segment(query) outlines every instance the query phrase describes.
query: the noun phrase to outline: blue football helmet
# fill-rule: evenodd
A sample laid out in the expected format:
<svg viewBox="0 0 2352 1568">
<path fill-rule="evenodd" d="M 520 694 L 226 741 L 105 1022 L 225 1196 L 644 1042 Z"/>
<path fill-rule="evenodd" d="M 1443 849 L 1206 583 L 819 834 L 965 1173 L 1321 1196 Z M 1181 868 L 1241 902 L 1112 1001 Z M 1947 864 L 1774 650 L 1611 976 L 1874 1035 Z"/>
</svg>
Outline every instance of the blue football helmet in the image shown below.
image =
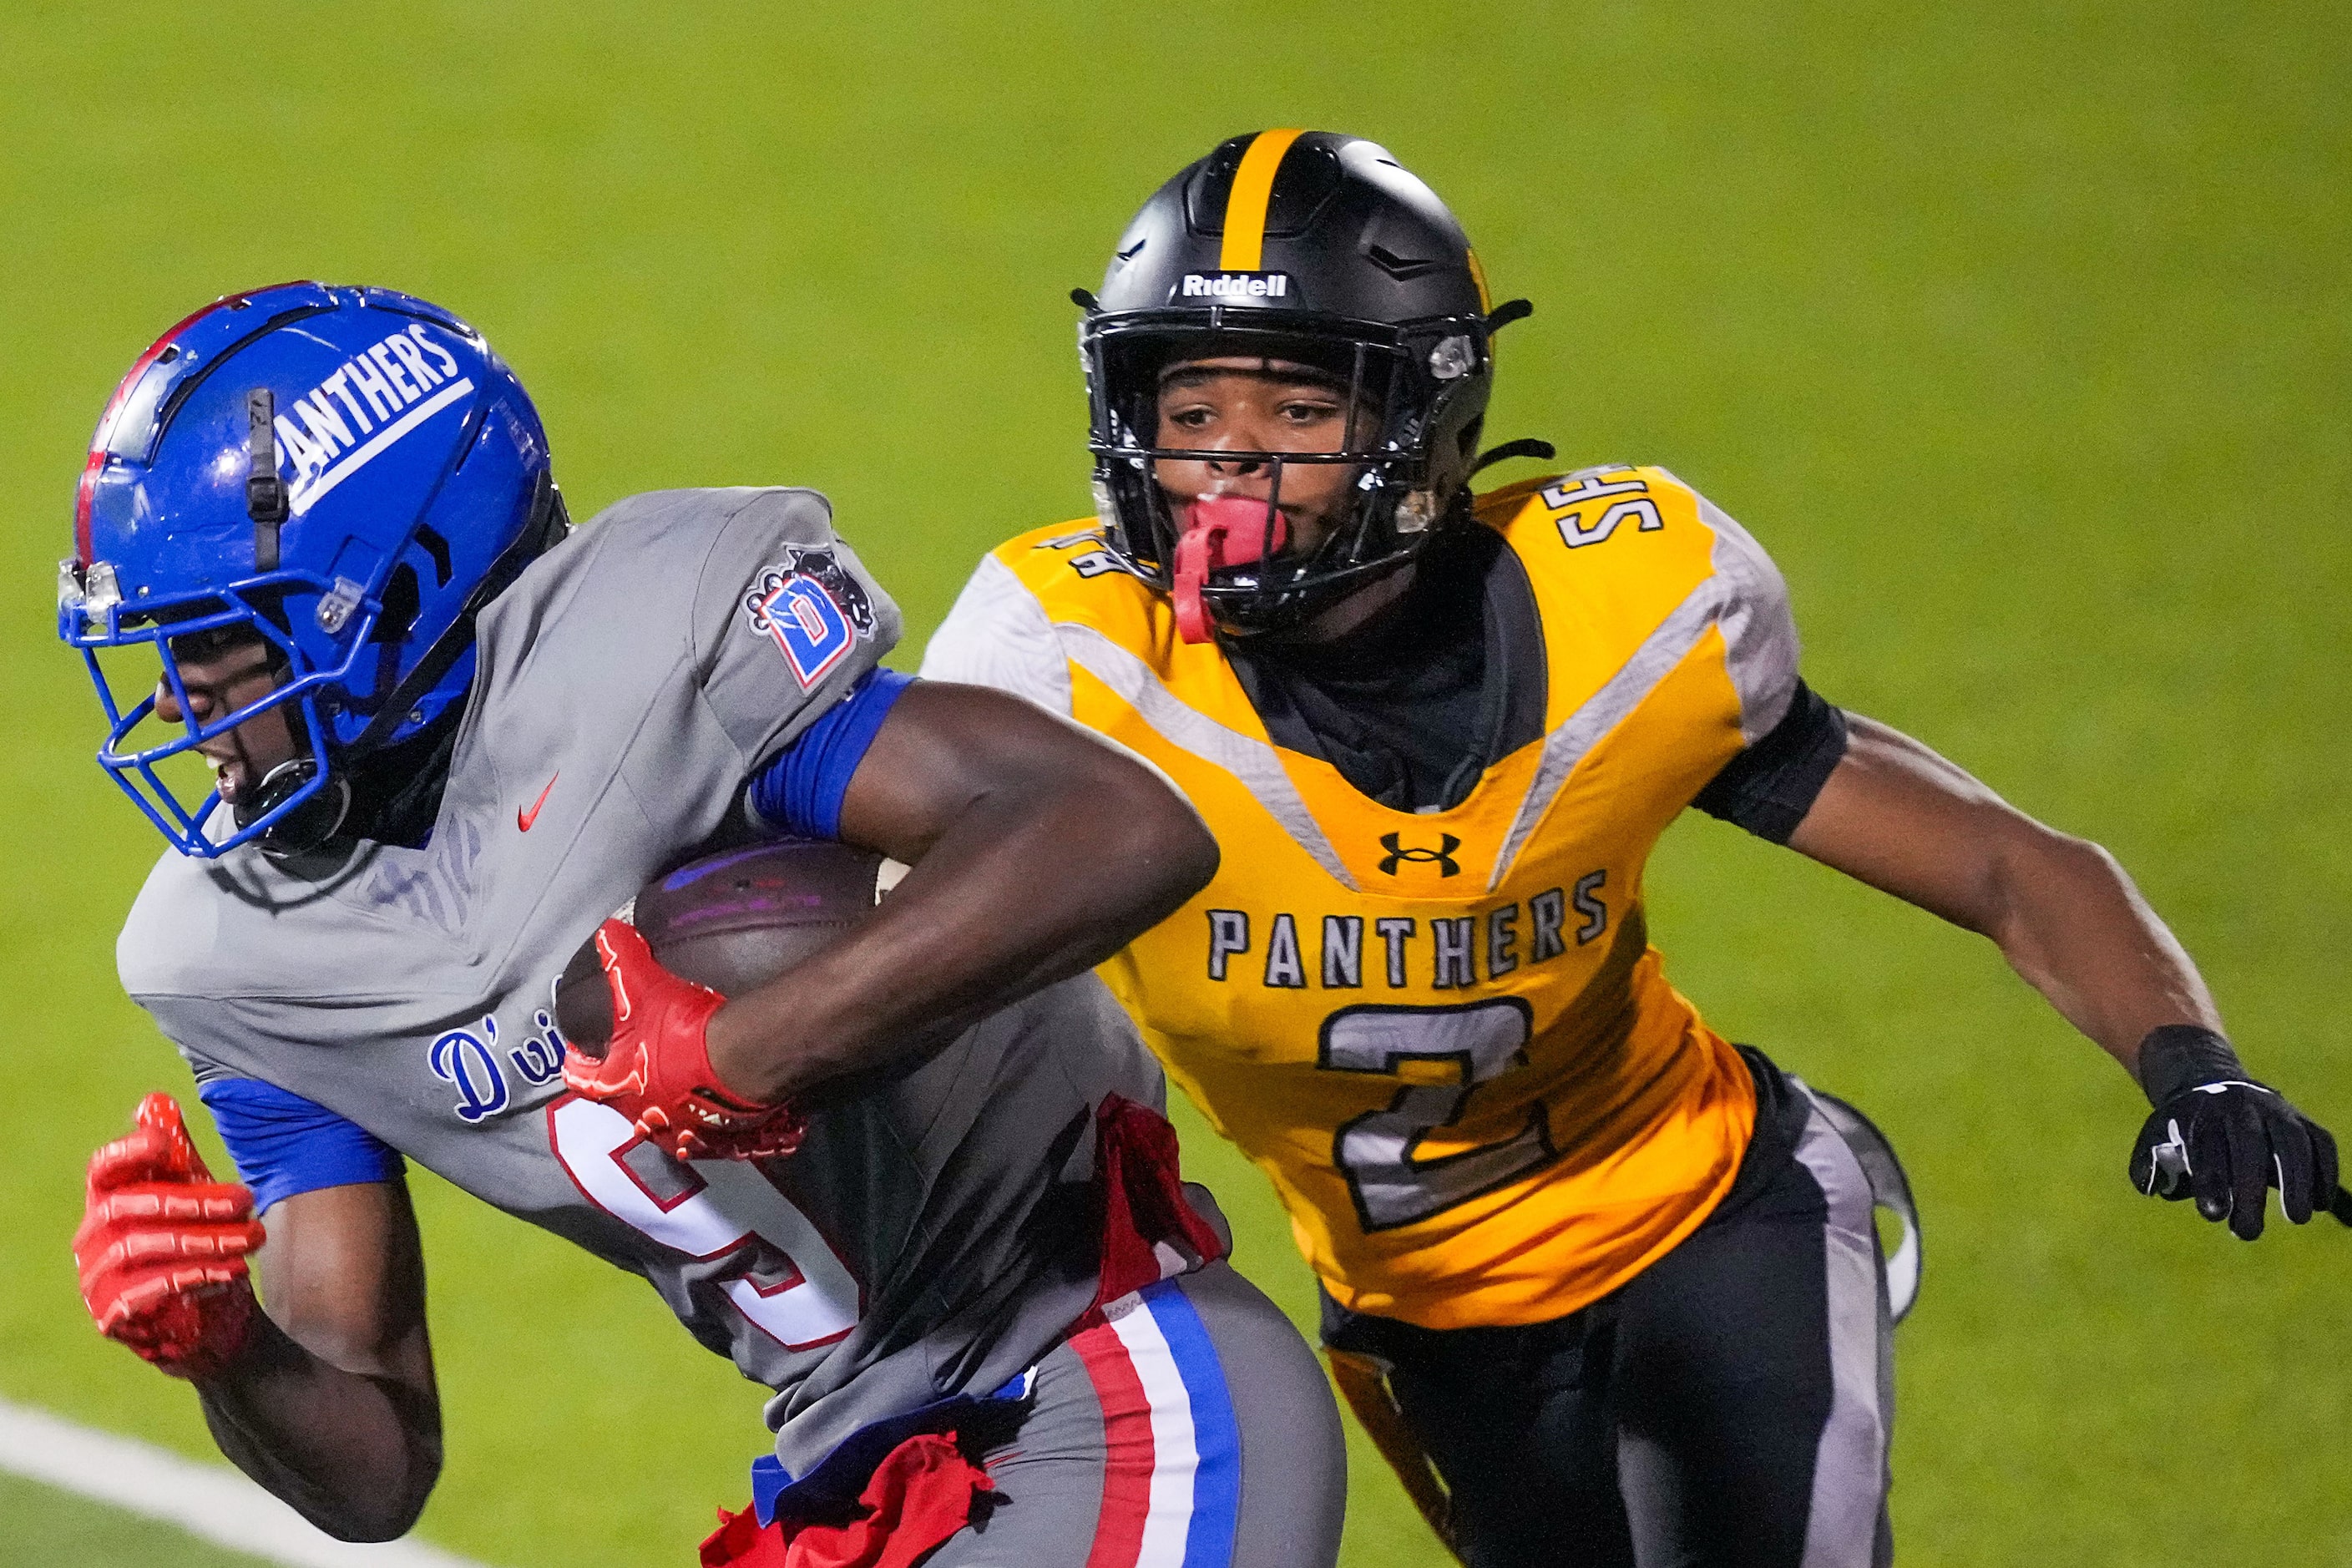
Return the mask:
<svg viewBox="0 0 2352 1568">
<path fill-rule="evenodd" d="M 110 725 L 98 761 L 182 853 L 210 858 L 253 840 L 275 853 L 300 852 L 346 832 L 353 772 L 369 758 L 456 717 L 473 674 L 475 614 L 566 528 L 540 418 L 519 380 L 470 326 L 435 305 L 389 290 L 296 282 L 224 298 L 172 328 L 134 362 L 100 418 L 77 495 L 75 553 L 60 563 L 58 635 L 87 659 Z M 215 823 L 219 790 L 188 808 L 157 767 L 276 707 L 287 710 L 299 753 L 234 803 L 231 832 Z M 264 700 L 203 715 L 190 703 L 173 644 L 226 631 L 261 638 L 281 679 Z M 184 722 L 137 734 L 156 710 L 156 689 L 119 700 L 100 654 L 151 647 Z"/>
</svg>

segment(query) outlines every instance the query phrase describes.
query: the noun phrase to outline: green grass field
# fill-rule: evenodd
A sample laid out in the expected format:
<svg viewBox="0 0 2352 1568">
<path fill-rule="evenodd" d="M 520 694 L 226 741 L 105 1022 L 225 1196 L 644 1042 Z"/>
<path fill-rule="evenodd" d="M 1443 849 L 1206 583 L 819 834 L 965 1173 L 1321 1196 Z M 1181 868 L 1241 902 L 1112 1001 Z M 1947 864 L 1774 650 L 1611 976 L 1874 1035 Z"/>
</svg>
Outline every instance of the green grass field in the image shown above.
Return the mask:
<svg viewBox="0 0 2352 1568">
<path fill-rule="evenodd" d="M 7 1568 L 54 1568 L 58 1564 L 148 1564 L 162 1552 L 173 1568 L 255 1568 L 255 1562 L 108 1508 L 10 1476 L 0 1476 L 0 1564 Z"/>
<path fill-rule="evenodd" d="M 450 304 L 484 327 L 537 394 L 576 515 L 650 487 L 782 480 L 817 484 L 908 611 L 908 668 L 976 555 L 1004 534 L 1087 509 L 1070 286 L 1093 283 L 1128 213 L 1172 169 L 1238 130 L 1305 123 L 1377 136 L 1451 199 L 1498 289 L 1541 308 L 1507 335 L 1493 437 L 1548 436 L 1572 462 L 1664 461 L 1750 525 L 1788 572 L 1818 689 L 1921 735 L 2045 818 L 2109 844 L 2200 958 L 2251 1064 L 2352 1134 L 2342 955 L 2352 920 L 2352 37 L 2336 5 L 2095 5 L 1195 4 L 1152 14 L 1075 4 L 815 9 L 632 5 L 107 7 L 25 2 L 0 17 L 0 887 L 9 1135 L 0 1148 L 0 1394 L 201 1455 L 211 1451 L 191 1397 L 90 1332 L 66 1258 L 87 1150 L 121 1128 L 139 1092 L 187 1076 L 113 981 L 112 935 L 160 842 L 91 765 L 100 714 L 76 662 L 53 643 L 50 584 L 89 430 L 115 378 L 158 330 L 215 293 L 296 275 L 394 284 Z M 2326 1223 L 2248 1247 L 2124 1186 L 2139 1096 L 1972 939 L 1729 829 L 1695 819 L 1671 834 L 1650 879 L 1655 940 L 1715 1024 L 1871 1109 L 1906 1152 L 1929 1226 L 1926 1299 L 1900 1336 L 1897 1534 L 1909 1564 L 2352 1563 L 2352 1368 L 2342 1353 L 2352 1235 Z M 428 1179 L 421 1180 L 450 1453 L 424 1533 L 504 1568 L 682 1563 L 761 1444 L 756 1392 L 679 1333 L 649 1292 Z M 0 1563 L 142 1563 L 178 1547 L 2 1483 Z M 1262 1182 L 1187 1119 L 1187 1158 L 1241 1221 L 1240 1263 L 1304 1317 L 1311 1291 Z M 1355 1568 L 1442 1562 L 1369 1449 L 1358 1449 L 1346 1560 Z"/>
</svg>

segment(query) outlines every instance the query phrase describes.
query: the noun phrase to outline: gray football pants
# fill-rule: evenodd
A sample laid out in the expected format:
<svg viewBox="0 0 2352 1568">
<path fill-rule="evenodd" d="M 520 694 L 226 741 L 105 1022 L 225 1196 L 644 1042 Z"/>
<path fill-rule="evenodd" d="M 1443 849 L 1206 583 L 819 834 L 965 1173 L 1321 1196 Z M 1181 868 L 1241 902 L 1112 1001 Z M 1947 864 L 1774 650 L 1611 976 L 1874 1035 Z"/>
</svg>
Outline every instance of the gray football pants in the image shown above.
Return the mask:
<svg viewBox="0 0 2352 1568">
<path fill-rule="evenodd" d="M 1806 1104 L 1792 1150 L 1782 1144 L 1746 1191 L 1619 1291 L 1562 1319 L 1526 1327 L 1433 1331 L 1349 1315 L 1349 1343 L 1386 1360 L 1397 1404 L 1450 1489 L 1460 1552 L 1472 1568 L 1871 1568 L 1892 1561 L 1885 1499 L 1893 1401 L 1888 1305 L 1867 1180 L 1859 1161 L 1818 1105 Z"/>
<path fill-rule="evenodd" d="M 982 1459 L 1000 1498 L 980 1522 L 950 1539 L 924 1568 L 1328 1568 L 1337 1560 L 1346 1483 L 1342 1436 L 1331 1391 L 1318 1360 L 1279 1308 L 1222 1263 L 1147 1289 L 1108 1323 L 1076 1335 L 1044 1358 L 1016 1430 L 983 1449 Z"/>
</svg>

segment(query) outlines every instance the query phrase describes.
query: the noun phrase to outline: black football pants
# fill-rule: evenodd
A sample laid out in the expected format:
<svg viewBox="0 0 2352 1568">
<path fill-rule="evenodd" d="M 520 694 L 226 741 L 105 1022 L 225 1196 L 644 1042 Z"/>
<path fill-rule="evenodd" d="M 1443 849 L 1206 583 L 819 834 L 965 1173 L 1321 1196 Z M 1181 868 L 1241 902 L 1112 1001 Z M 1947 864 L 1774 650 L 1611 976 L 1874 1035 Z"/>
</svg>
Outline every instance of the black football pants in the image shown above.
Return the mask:
<svg viewBox="0 0 2352 1568">
<path fill-rule="evenodd" d="M 1326 1338 L 1387 1362 L 1397 1405 L 1449 1489 L 1458 1549 L 1473 1568 L 1868 1568 L 1892 1561 L 1885 1502 L 1892 1405 L 1890 1336 L 1870 1195 L 1859 1164 L 1823 1116 L 1799 1091 L 1790 1138 L 1757 1140 L 1737 1185 L 1721 1208 L 1680 1245 L 1617 1292 L 1568 1317 L 1532 1326 L 1440 1331 L 1335 1311 Z"/>
</svg>

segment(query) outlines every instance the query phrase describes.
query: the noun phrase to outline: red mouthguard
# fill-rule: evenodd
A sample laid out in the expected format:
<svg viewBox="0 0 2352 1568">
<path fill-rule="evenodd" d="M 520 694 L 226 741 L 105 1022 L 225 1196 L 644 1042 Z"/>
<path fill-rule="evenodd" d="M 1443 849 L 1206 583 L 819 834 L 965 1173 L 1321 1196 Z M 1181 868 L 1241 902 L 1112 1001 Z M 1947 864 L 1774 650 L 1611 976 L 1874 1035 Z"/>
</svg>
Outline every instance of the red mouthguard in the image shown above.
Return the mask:
<svg viewBox="0 0 2352 1568">
<path fill-rule="evenodd" d="M 1213 496 L 1195 500 L 1186 509 L 1184 528 L 1176 546 L 1172 597 L 1179 632 L 1186 642 L 1207 642 L 1213 637 L 1213 624 L 1200 594 L 1209 574 L 1220 567 L 1255 563 L 1284 548 L 1287 542 L 1286 521 L 1279 510 L 1271 511 L 1265 500 L 1229 496 Z"/>
</svg>

